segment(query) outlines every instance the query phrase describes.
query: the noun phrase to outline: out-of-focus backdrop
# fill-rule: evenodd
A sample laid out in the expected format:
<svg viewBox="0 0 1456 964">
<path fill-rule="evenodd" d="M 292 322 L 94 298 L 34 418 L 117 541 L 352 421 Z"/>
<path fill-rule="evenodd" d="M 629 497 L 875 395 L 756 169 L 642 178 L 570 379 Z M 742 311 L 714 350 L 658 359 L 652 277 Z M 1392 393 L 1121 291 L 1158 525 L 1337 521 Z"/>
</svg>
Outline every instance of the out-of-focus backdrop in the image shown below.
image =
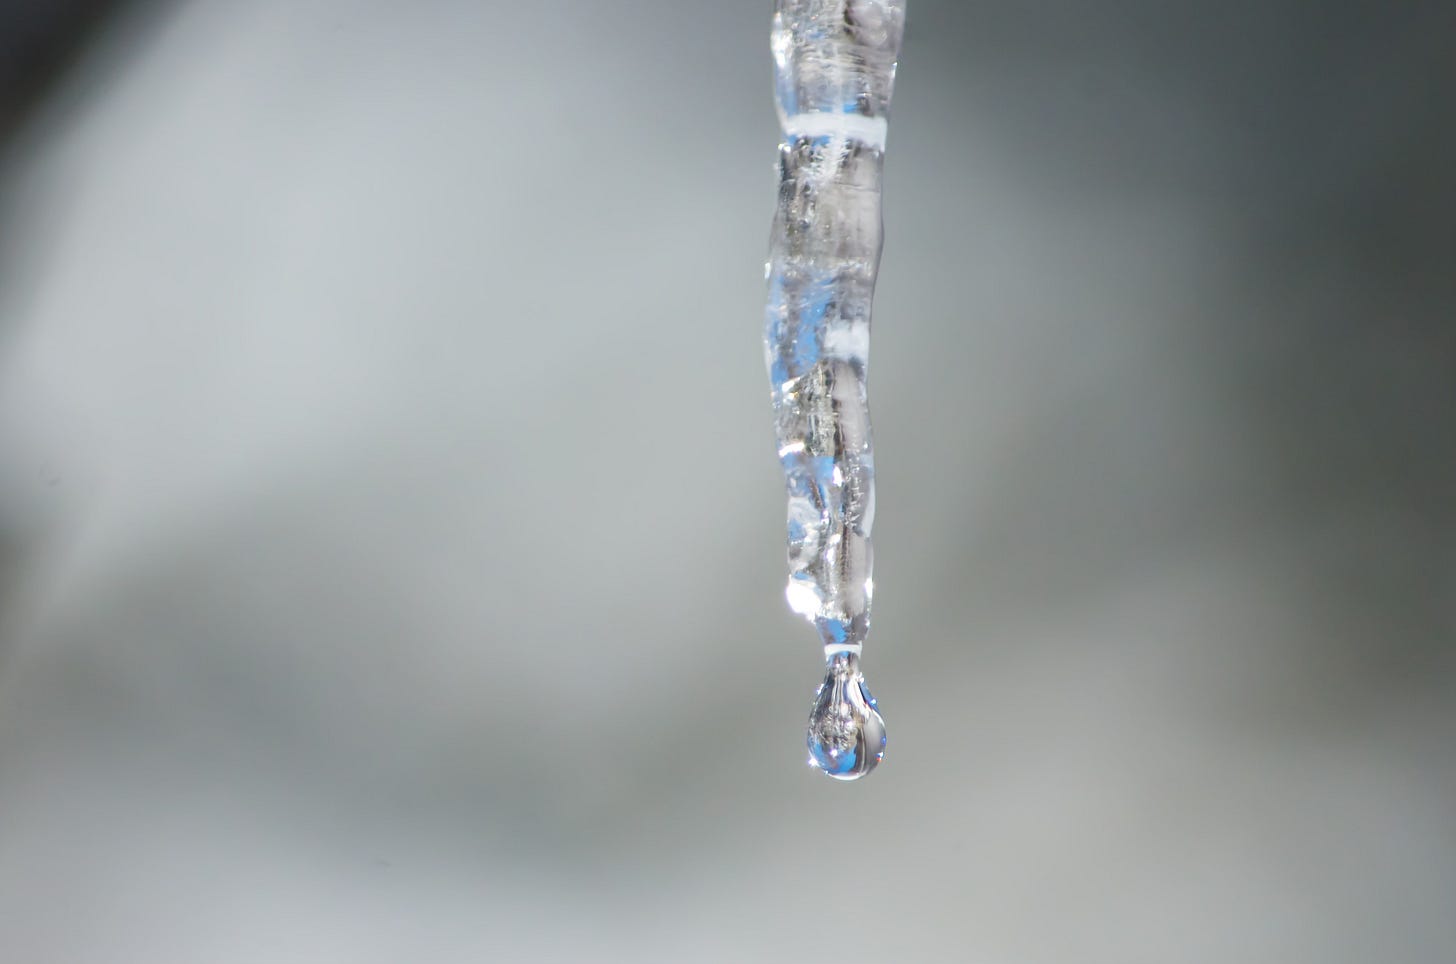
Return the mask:
<svg viewBox="0 0 1456 964">
<path fill-rule="evenodd" d="M 878 449 L 877 612 L 865 665 L 890 729 L 887 762 L 864 783 L 840 786 L 805 767 L 802 728 L 821 665 L 814 634 L 784 606 L 783 506 L 759 339 L 775 154 L 766 3 L 192 1 L 132 5 L 77 0 L 0 6 L 0 903 L 0 960 L 25 964 L 479 961 L 952 961 L 985 964 L 1449 962 L 1456 958 L 1456 218 L 1452 4 L 1244 0 L 1183 4 L 912 0 L 892 126 L 872 383 Z"/>
</svg>

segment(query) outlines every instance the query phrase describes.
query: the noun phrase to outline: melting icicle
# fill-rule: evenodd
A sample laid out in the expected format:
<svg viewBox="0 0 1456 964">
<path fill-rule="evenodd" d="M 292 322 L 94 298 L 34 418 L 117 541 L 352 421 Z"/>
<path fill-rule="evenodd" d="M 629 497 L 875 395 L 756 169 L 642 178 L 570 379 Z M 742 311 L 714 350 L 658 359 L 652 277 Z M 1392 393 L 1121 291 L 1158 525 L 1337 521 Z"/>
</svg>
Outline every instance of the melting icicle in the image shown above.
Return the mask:
<svg viewBox="0 0 1456 964">
<path fill-rule="evenodd" d="M 769 288 L 765 338 L 779 448 L 788 493 L 789 605 L 817 626 L 829 669 L 811 713 L 807 736 L 812 762 L 837 779 L 856 779 L 873 769 L 883 755 L 884 727 L 858 666 L 869 623 L 872 592 L 870 534 L 874 509 L 873 465 L 866 381 L 871 304 L 881 248 L 880 185 L 889 106 L 904 17 L 904 0 L 777 0 L 772 36 L 778 113 L 785 138 L 780 148 L 780 187 L 768 266 Z"/>
</svg>

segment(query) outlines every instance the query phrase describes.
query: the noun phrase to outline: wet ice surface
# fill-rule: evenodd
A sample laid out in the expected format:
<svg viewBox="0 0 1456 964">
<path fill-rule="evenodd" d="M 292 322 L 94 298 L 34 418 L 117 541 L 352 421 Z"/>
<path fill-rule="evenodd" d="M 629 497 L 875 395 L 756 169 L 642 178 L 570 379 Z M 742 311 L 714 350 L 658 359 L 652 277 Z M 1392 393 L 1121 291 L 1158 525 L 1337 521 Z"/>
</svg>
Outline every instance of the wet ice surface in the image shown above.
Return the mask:
<svg viewBox="0 0 1456 964">
<path fill-rule="evenodd" d="M 1450 492 L 1448 259 L 1423 246 L 1456 220 L 1418 185 L 1445 184 L 1450 30 L 1373 6 L 1348 43 L 1291 33 L 1266 2 L 1140 41 L 1147 5 L 915 3 L 897 100 L 885 255 L 875 378 L 880 490 L 896 521 L 880 528 L 873 690 L 893 715 L 894 755 L 854 792 L 804 774 L 797 733 L 820 657 L 781 606 L 781 493 L 766 442 L 759 261 L 771 201 L 762 7 L 654 2 L 629 19 L 600 4 L 218 3 L 188 6 L 115 74 L 75 90 L 24 181 L 7 181 L 0 358 L 5 566 L 0 702 L 0 960 L 100 964 L 533 960 L 979 961 L 1006 963 L 1452 960 Z M 827 943 L 805 915 L 825 886 L 826 823 L 853 831 L 852 867 L 885 882 L 852 945 Z M 1326 51 L 1331 69 L 1287 69 L 1293 49 Z M 620 110 L 578 109 L 607 77 Z"/>
</svg>

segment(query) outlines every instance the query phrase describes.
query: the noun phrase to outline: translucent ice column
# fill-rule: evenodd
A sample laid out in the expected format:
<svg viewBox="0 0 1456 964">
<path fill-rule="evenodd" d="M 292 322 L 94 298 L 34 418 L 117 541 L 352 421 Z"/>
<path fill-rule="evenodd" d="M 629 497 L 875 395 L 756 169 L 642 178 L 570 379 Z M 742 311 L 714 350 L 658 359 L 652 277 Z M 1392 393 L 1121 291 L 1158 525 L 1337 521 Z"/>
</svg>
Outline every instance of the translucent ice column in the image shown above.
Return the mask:
<svg viewBox="0 0 1456 964">
<path fill-rule="evenodd" d="M 871 306 L 882 241 L 880 186 L 889 107 L 904 18 L 904 0 L 777 0 L 772 36 L 778 112 L 785 138 L 780 148 L 780 186 L 769 261 L 765 340 L 779 447 L 788 496 L 788 604 L 817 626 L 829 668 L 810 717 L 808 739 L 812 762 L 837 779 L 854 779 L 873 769 L 884 753 L 884 727 L 858 667 L 868 628 L 873 587 L 870 535 L 874 509 L 873 463 L 866 383 Z"/>
</svg>

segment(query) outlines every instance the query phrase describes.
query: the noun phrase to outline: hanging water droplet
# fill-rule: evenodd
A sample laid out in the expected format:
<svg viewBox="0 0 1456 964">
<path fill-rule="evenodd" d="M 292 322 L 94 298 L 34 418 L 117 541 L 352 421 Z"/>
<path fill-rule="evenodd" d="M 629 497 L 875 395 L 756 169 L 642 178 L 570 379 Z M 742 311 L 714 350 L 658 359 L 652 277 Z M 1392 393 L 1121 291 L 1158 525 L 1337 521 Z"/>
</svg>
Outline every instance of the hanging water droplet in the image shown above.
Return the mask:
<svg viewBox="0 0 1456 964">
<path fill-rule="evenodd" d="M 829 776 L 842 780 L 858 779 L 873 770 L 883 757 L 886 740 L 884 724 L 860 671 L 857 656 L 841 653 L 831 658 L 826 676 L 818 691 L 809 719 L 807 737 L 811 765 L 817 766 Z"/>
</svg>

